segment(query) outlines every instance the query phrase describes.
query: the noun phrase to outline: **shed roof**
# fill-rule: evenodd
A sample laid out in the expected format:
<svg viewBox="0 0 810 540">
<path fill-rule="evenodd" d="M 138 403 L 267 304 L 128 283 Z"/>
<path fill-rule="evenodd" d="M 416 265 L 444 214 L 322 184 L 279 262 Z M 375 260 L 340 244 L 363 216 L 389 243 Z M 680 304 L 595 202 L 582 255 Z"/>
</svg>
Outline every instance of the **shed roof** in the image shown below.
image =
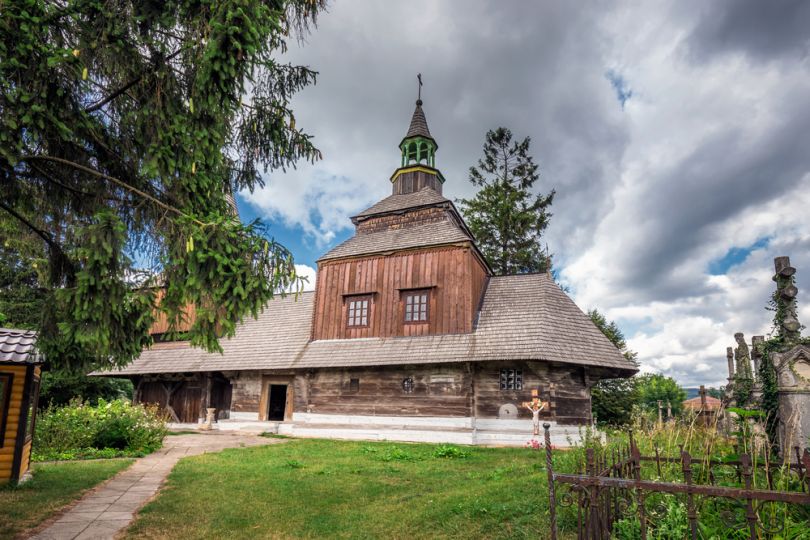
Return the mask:
<svg viewBox="0 0 810 540">
<path fill-rule="evenodd" d="M 27 363 L 38 363 L 41 361 L 36 349 L 37 334 L 36 331 L 16 329 L 0 328 L 0 362 Z"/>
<path fill-rule="evenodd" d="M 241 325 L 234 338 L 222 341 L 223 354 L 209 353 L 178 343 L 157 344 L 123 369 L 104 375 L 126 375 L 179 372 L 318 368 L 439 363 L 498 360 L 537 360 L 615 369 L 618 375 L 628 375 L 637 371 L 547 274 L 492 277 L 485 295 L 476 330 L 468 334 L 309 341 L 314 301 L 314 293 L 304 293 L 297 299 L 290 297 L 269 302 L 259 318 L 248 320 Z"/>
<path fill-rule="evenodd" d="M 685 409 L 694 410 L 700 410 L 702 407 L 701 398 L 699 396 L 694 398 L 683 401 L 682 403 Z M 706 410 L 711 411 L 719 409 L 722 403 L 721 400 L 710 396 L 706 396 Z"/>
</svg>

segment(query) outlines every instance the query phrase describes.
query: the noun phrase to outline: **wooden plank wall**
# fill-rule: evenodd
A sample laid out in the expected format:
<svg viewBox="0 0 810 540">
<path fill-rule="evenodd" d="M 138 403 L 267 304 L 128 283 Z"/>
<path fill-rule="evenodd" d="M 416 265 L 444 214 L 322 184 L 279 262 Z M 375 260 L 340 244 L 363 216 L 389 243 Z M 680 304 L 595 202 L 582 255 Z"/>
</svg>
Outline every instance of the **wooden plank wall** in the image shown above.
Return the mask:
<svg viewBox="0 0 810 540">
<path fill-rule="evenodd" d="M 139 402 L 144 403 L 158 404 L 161 408 L 166 409 L 167 401 L 166 385 L 176 385 L 176 388 L 172 391 L 169 403 L 181 422 L 196 423 L 200 417 L 202 402 L 202 380 L 150 381 L 144 380 L 140 386 Z"/>
<path fill-rule="evenodd" d="M 540 418 L 551 419 L 564 424 L 588 424 L 590 420 L 590 394 L 584 379 L 583 368 L 575 366 L 557 366 L 542 362 L 501 362 L 467 363 L 419 366 L 397 366 L 344 369 L 320 369 L 296 375 L 294 411 L 327 414 L 394 416 L 427 416 L 462 417 L 474 415 L 478 418 L 497 419 L 501 405 L 511 403 L 518 407 L 518 419 L 531 419 L 531 413 L 521 404 L 531 400 L 531 389 L 538 389 L 541 400 L 550 402 L 550 408 L 542 413 Z M 523 390 L 500 390 L 500 369 L 522 369 L 523 377 Z M 406 393 L 401 385 L 406 377 L 412 377 L 414 381 L 414 393 Z M 359 389 L 355 392 L 349 387 L 352 378 L 359 379 Z"/>
<path fill-rule="evenodd" d="M 590 391 L 586 384 L 584 367 L 555 365 L 544 362 L 497 361 L 475 364 L 475 390 L 476 418 L 497 418 L 500 407 L 507 403 L 513 403 L 518 409 L 518 418 L 531 420 L 531 413 L 521 404 L 531 400 L 531 389 L 538 389 L 540 400 L 550 402 L 549 410 L 541 412 L 541 418 L 551 419 L 564 424 L 589 424 L 591 414 Z M 500 369 L 521 369 L 523 376 L 523 390 L 500 390 Z"/>
<path fill-rule="evenodd" d="M 464 364 L 437 366 L 397 366 L 347 369 L 325 369 L 295 376 L 294 411 L 333 414 L 387 416 L 424 416 L 465 417 L 470 416 L 470 405 L 471 375 L 468 365 Z M 406 393 L 403 388 L 403 380 L 407 377 L 412 377 L 414 381 L 413 393 Z M 351 378 L 360 380 L 358 390 L 353 392 L 350 385 Z"/>
<path fill-rule="evenodd" d="M 13 379 L 7 419 L 5 429 L 3 436 L 3 444 L 0 450 L 0 484 L 10 481 L 13 464 L 14 453 L 16 444 L 23 391 L 27 366 L 25 365 L 0 365 L 0 373 L 4 374 L 9 373 L 13 374 Z M 20 474 L 26 472 L 21 468 Z"/>
<path fill-rule="evenodd" d="M 468 333 L 472 331 L 473 318 L 485 286 L 486 273 L 468 246 L 453 247 L 407 252 L 386 256 L 325 262 L 319 266 L 316 291 L 316 310 L 313 320 L 313 339 L 334 339 Z M 429 322 L 422 324 L 404 324 L 404 308 L 400 289 L 430 287 Z M 351 328 L 346 326 L 347 314 L 347 295 L 373 292 L 369 326 Z"/>
</svg>

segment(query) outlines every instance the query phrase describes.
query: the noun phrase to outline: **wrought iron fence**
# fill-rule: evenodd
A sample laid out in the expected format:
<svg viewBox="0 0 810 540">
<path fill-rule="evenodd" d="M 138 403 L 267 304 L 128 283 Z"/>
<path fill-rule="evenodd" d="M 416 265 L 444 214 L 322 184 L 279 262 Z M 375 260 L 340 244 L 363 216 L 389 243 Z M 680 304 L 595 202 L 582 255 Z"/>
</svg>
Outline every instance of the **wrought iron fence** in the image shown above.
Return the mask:
<svg viewBox="0 0 810 540">
<path fill-rule="evenodd" d="M 677 497 L 685 504 L 689 538 L 698 540 L 701 511 L 709 511 L 719 515 L 726 525 L 746 532 L 751 540 L 784 536 L 787 514 L 775 511 L 774 504 L 803 505 L 810 518 L 810 451 L 794 448 L 796 463 L 754 462 L 749 454 L 741 454 L 738 460 L 722 460 L 707 458 L 695 458 L 681 448 L 679 458 L 662 456 L 656 447 L 654 456 L 642 456 L 631 434 L 628 446 L 598 453 L 592 448 L 586 448 L 584 470 L 577 474 L 562 473 L 553 470 L 550 425 L 544 424 L 545 446 L 550 506 L 551 540 L 556 540 L 558 533 L 558 509 L 567 507 L 576 513 L 577 538 L 583 540 L 606 540 L 614 537 L 614 526 L 620 519 L 637 517 L 642 540 L 646 540 L 650 526 L 651 499 L 668 494 Z M 653 462 L 659 478 L 675 464 L 682 482 L 642 479 L 642 462 Z M 798 490 L 774 490 L 774 480 L 777 470 L 791 477 Z M 752 479 L 755 471 L 760 469 L 766 477 L 769 489 L 757 489 Z M 695 482 L 696 475 L 709 483 Z"/>
</svg>

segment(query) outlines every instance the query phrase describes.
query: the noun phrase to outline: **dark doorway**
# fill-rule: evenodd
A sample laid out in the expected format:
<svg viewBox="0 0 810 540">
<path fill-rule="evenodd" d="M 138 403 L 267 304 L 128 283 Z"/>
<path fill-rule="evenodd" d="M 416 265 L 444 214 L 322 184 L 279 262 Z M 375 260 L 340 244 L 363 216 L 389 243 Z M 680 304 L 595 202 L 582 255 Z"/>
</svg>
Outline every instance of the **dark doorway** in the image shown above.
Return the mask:
<svg viewBox="0 0 810 540">
<path fill-rule="evenodd" d="M 282 421 L 284 420 L 287 397 L 287 385 L 270 385 L 268 420 L 275 421 Z"/>
</svg>

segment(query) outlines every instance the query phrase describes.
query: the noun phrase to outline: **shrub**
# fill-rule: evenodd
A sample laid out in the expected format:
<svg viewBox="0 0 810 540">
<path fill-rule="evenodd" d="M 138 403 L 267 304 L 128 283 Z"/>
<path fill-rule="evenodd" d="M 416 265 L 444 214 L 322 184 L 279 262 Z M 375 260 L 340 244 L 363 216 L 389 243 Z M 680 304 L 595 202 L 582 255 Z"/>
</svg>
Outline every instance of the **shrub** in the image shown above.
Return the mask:
<svg viewBox="0 0 810 540">
<path fill-rule="evenodd" d="M 97 406 L 92 406 L 77 400 L 64 407 L 50 407 L 41 412 L 36 424 L 35 449 L 37 459 L 65 459 L 59 456 L 78 456 L 93 457 L 101 450 L 120 451 L 122 455 L 142 455 L 152 452 L 160 447 L 167 432 L 165 415 L 155 406 L 133 405 L 125 400 L 106 401 L 99 398 Z M 104 456 L 110 455 L 109 451 Z"/>
</svg>

